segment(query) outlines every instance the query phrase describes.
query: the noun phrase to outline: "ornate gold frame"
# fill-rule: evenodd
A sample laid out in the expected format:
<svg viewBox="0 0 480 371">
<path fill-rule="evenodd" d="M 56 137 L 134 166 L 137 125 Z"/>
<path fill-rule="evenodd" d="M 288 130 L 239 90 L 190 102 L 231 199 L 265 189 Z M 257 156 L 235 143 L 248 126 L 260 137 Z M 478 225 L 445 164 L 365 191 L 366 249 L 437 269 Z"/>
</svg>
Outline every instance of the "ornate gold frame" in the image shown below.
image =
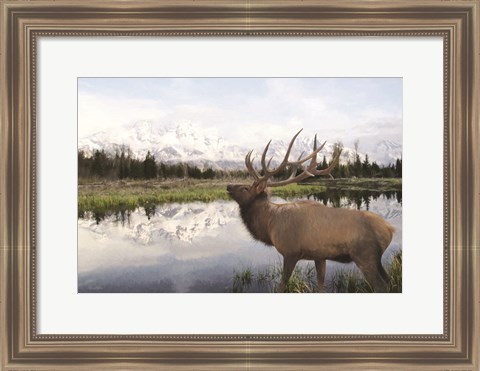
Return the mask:
<svg viewBox="0 0 480 371">
<path fill-rule="evenodd" d="M 480 80 L 479 35 L 480 4 L 478 0 L 452 1 L 431 0 L 413 1 L 335 1 L 331 0 L 293 1 L 174 1 L 130 0 L 120 1 L 40 0 L 28 1 L 0 0 L 1 47 L 0 204 L 0 268 L 0 366 L 2 370 L 43 369 L 206 369 L 316 369 L 368 369 L 477 370 L 480 366 L 480 283 L 479 224 L 480 220 L 479 93 Z M 445 238 L 444 243 L 444 333 L 440 335 L 193 335 L 42 335 L 36 333 L 35 228 L 36 146 L 36 43 L 39 36 L 61 36 L 131 35 L 172 37 L 176 35 L 237 36 L 353 36 L 366 35 L 389 36 L 441 36 L 444 41 L 444 191 Z"/>
</svg>

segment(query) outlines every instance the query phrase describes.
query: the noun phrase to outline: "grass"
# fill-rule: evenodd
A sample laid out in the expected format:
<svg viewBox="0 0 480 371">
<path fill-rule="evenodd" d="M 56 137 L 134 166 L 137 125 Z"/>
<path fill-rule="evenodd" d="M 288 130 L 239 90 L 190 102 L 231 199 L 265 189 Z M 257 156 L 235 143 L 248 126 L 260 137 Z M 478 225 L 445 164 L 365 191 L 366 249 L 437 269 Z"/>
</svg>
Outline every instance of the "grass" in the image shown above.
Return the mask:
<svg viewBox="0 0 480 371">
<path fill-rule="evenodd" d="M 104 182 L 85 184 L 79 184 L 78 203 L 79 214 L 87 211 L 102 212 L 117 210 L 133 210 L 138 207 L 147 207 L 153 205 L 166 203 L 209 202 L 217 200 L 227 200 L 231 199 L 226 190 L 227 182 L 214 180 L 177 180 L 175 181 L 130 181 Z M 326 190 L 321 185 L 305 185 L 291 184 L 287 186 L 272 188 L 272 194 L 284 198 L 298 197 Z"/>
<path fill-rule="evenodd" d="M 387 288 L 388 292 L 397 293 L 402 293 L 402 252 L 400 251 L 394 255 L 390 266 L 387 272 L 390 278 L 390 280 Z"/>
<path fill-rule="evenodd" d="M 369 283 L 360 275 L 354 271 L 349 271 L 341 270 L 336 272 L 328 288 L 328 292 L 345 293 L 372 293 L 373 289 Z M 390 264 L 386 271 L 389 277 L 389 280 L 387 288 L 388 293 L 402 293 L 402 253 L 400 252 L 394 255 Z"/>
<path fill-rule="evenodd" d="M 282 273 L 281 265 L 276 264 L 255 272 L 250 267 L 239 272 L 234 272 L 232 283 L 232 292 L 236 293 L 249 292 L 277 292 Z M 372 293 L 373 290 L 370 284 L 360 274 L 355 271 L 340 270 L 334 273 L 332 280 L 327 284 L 327 292 L 334 293 Z M 292 293 L 314 293 L 319 292 L 316 280 L 316 272 L 314 266 L 309 264 L 305 266 L 296 267 L 287 285 L 287 292 Z M 387 290 L 388 293 L 402 293 L 402 253 L 400 252 L 394 255 L 390 264 L 386 269 L 389 279 Z"/>
<path fill-rule="evenodd" d="M 254 272 L 251 268 L 247 268 L 241 271 L 235 271 L 233 275 L 231 292 L 235 293 L 254 292 L 269 292 L 271 293 L 278 292 L 278 287 L 282 273 L 282 269 L 280 264 L 270 266 L 256 272 Z M 296 293 L 309 293 L 318 292 L 318 288 L 316 282 L 316 274 L 314 266 L 309 266 L 296 267 L 291 277 L 287 286 L 287 292 Z"/>
<path fill-rule="evenodd" d="M 125 210 L 133 210 L 139 207 L 146 207 L 157 204 L 169 203 L 204 202 L 211 202 L 217 200 L 230 200 L 226 190 L 227 183 L 246 183 L 250 181 L 244 179 L 216 180 L 197 180 L 189 179 L 138 181 L 100 181 L 92 179 L 86 181 L 82 180 L 78 188 L 78 208 L 80 214 L 87 211 L 98 212 Z M 328 189 L 340 189 L 344 191 L 366 190 L 387 191 L 399 191 L 402 186 L 401 179 L 365 178 L 333 179 L 320 178 L 307 183 L 295 184 L 271 189 L 273 195 L 284 198 L 292 198 L 322 192 Z"/>
</svg>

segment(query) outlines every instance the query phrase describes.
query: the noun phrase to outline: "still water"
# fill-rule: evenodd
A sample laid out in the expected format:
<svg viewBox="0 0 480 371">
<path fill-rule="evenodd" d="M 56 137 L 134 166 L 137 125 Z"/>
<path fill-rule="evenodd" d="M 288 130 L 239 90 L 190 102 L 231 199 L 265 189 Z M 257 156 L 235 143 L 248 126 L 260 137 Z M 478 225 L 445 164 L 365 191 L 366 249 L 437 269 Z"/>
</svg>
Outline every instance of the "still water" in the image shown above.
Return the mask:
<svg viewBox="0 0 480 371">
<path fill-rule="evenodd" d="M 98 214 L 87 212 L 78 217 L 78 291 L 82 293 L 129 293 L 133 292 L 180 293 L 217 293 L 232 292 L 234 274 L 248 269 L 254 272 L 273 266 L 281 267 L 282 258 L 274 248 L 253 240 L 241 222 L 237 204 L 232 201 L 217 201 L 208 203 L 177 203 L 165 204 L 129 211 Z M 304 197 L 330 206 L 368 210 L 380 215 L 395 227 L 394 239 L 382 258 L 384 265 L 388 265 L 393 253 L 402 249 L 402 207 L 401 192 L 376 192 L 354 191 L 345 192 L 329 191 Z M 353 263 L 345 264 L 327 261 L 327 282 L 338 269 L 357 269 Z M 272 202 L 282 203 L 286 201 L 273 197 Z M 304 266 L 312 263 L 300 262 Z M 258 287 L 258 292 L 264 291 Z"/>
</svg>

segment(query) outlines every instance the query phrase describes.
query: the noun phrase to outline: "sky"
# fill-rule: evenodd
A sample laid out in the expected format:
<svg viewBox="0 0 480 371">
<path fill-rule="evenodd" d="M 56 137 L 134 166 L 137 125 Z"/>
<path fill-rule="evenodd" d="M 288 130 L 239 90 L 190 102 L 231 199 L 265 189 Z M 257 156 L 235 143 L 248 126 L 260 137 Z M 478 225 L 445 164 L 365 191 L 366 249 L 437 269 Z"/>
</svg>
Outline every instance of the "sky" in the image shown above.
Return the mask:
<svg viewBox="0 0 480 371">
<path fill-rule="evenodd" d="M 302 127 L 306 136 L 317 133 L 322 140 L 339 141 L 350 148 L 357 139 L 362 144 L 383 140 L 391 140 L 402 144 L 402 78 L 78 78 L 78 129 L 80 139 L 102 130 L 121 130 L 122 126 L 141 120 L 151 120 L 163 125 L 188 122 L 213 134 L 223 137 L 234 144 L 250 147 L 264 143 L 270 139 L 279 140 L 288 140 Z"/>
</svg>

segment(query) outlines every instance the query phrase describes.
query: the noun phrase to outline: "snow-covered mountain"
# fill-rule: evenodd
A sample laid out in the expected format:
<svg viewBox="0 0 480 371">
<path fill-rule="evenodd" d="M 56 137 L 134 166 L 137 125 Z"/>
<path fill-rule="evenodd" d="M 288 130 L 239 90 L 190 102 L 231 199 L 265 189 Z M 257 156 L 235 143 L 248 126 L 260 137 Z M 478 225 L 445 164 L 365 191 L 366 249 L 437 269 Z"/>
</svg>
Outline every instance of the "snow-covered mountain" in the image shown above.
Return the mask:
<svg viewBox="0 0 480 371">
<path fill-rule="evenodd" d="M 211 167 L 215 169 L 240 169 L 244 167 L 244 159 L 246 154 L 250 149 L 230 142 L 223 138 L 207 134 L 190 123 L 168 124 L 145 120 L 135 122 L 117 130 L 102 131 L 80 139 L 78 149 L 84 151 L 87 156 L 91 156 L 95 150 L 104 150 L 111 155 L 124 149 L 129 149 L 134 157 L 143 159 L 149 150 L 154 155 L 156 160 L 168 163 L 184 162 L 194 164 L 200 167 Z M 368 153 L 371 161 L 376 161 L 380 164 L 387 164 L 401 157 L 402 146 L 395 142 L 383 140 L 370 147 Z M 313 137 L 298 136 L 292 151 L 292 159 L 297 157 L 302 153 L 307 154 L 311 152 L 313 147 Z M 288 141 L 273 140 L 269 149 L 269 157 L 273 156 L 272 164 L 282 159 L 288 146 Z M 319 160 L 320 162 L 324 154 L 330 160 L 334 147 L 334 143 L 327 143 L 320 153 Z M 342 161 L 353 158 L 354 151 L 350 148 L 343 148 Z M 261 154 L 264 148 L 256 148 L 257 159 Z M 363 161 L 364 156 L 361 152 L 360 156 Z"/>
<path fill-rule="evenodd" d="M 156 160 L 168 163 L 186 162 L 195 164 L 200 167 L 209 166 L 220 169 L 233 168 L 238 168 L 243 161 L 246 152 L 244 148 L 228 143 L 224 138 L 206 135 L 189 123 L 183 123 L 175 125 L 163 125 L 150 121 L 138 121 L 119 130 L 98 132 L 90 136 L 80 139 L 78 149 L 84 151 L 87 156 L 91 156 L 95 150 L 100 150 L 104 149 L 107 153 L 114 154 L 124 149 L 130 149 L 134 157 L 143 159 L 149 150 L 154 155 Z"/>
<path fill-rule="evenodd" d="M 369 156 L 376 161 L 381 164 L 395 163 L 396 159 L 402 158 L 402 145 L 398 143 L 392 141 L 386 140 L 382 140 L 375 145 L 371 150 L 371 152 L 369 152 Z"/>
</svg>

